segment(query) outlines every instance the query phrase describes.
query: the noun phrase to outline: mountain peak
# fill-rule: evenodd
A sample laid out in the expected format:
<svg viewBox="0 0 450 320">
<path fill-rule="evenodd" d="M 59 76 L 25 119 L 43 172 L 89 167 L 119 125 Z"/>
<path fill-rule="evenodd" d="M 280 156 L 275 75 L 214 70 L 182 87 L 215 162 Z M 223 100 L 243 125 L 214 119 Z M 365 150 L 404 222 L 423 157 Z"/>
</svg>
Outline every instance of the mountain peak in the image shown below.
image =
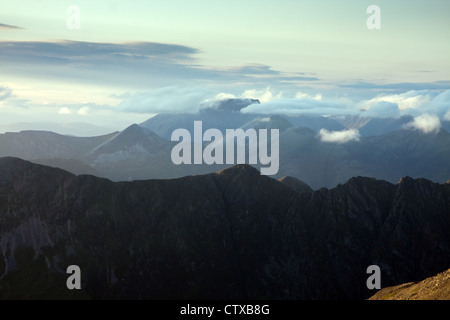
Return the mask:
<svg viewBox="0 0 450 320">
<path fill-rule="evenodd" d="M 280 182 L 300 193 L 308 193 L 313 192 L 313 189 L 308 185 L 302 181 L 296 178 L 289 176 L 285 176 L 279 179 Z"/>
<path fill-rule="evenodd" d="M 399 184 L 406 184 L 410 183 L 414 181 L 414 179 L 408 176 L 407 176 L 400 178 L 400 179 L 398 183 Z"/>
<path fill-rule="evenodd" d="M 229 168 L 223 169 L 215 173 L 218 175 L 223 176 L 259 176 L 260 172 L 255 168 L 250 165 L 246 164 L 238 164 Z"/>
<path fill-rule="evenodd" d="M 137 124 L 132 124 L 121 132 L 122 133 L 140 133 L 146 130 L 142 127 Z"/>
</svg>

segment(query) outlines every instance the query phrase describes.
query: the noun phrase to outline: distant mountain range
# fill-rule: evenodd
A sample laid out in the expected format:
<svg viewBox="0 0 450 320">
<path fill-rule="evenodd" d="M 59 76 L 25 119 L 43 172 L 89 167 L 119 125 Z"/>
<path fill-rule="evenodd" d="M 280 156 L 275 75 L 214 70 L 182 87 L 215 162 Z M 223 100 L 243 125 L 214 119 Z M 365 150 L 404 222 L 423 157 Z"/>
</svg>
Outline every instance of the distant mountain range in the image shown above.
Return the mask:
<svg viewBox="0 0 450 320">
<path fill-rule="evenodd" d="M 88 175 L 76 176 L 60 169 L 35 164 L 16 158 L 0 158 L 0 298 L 15 299 L 37 298 L 150 299 L 367 299 L 375 293 L 366 288 L 366 268 L 370 265 L 380 266 L 382 288 L 420 280 L 450 268 L 450 184 L 438 184 L 425 179 L 403 178 L 396 184 L 370 178 L 356 177 L 332 189 L 311 190 L 305 183 L 292 177 L 284 177 L 278 180 L 262 175 L 252 166 L 239 165 L 207 175 L 190 176 L 177 179 L 117 182 Z M 81 270 L 81 290 L 68 290 L 66 286 L 66 267 L 77 264 Z M 103 138 L 107 152 L 116 152 L 114 141 L 116 137 Z M 156 144 L 161 141 L 150 133 Z"/>
<path fill-rule="evenodd" d="M 202 121 L 203 129 L 216 128 L 223 132 L 227 129 L 280 129 L 280 170 L 275 177 L 292 176 L 305 182 L 314 189 L 334 187 L 347 181 L 354 176 L 367 176 L 395 183 L 403 176 L 422 177 L 441 183 L 450 178 L 450 143 L 450 122 L 442 122 L 442 127 L 439 132 L 425 134 L 419 131 L 403 128 L 413 119 L 408 116 L 397 119 L 362 118 L 353 116 L 331 117 L 304 115 L 297 116 L 248 114 L 239 112 L 243 107 L 260 101 L 248 99 L 229 99 L 201 108 L 199 113 L 183 114 L 160 114 L 140 124 L 134 124 L 122 131 L 94 137 L 75 137 L 40 131 L 28 131 L 0 134 L 0 157 L 12 156 L 42 164 L 58 167 L 76 174 L 91 174 L 117 181 L 178 178 L 189 175 L 212 173 L 230 166 L 228 165 L 174 165 L 171 160 L 170 153 L 176 142 L 170 141 L 173 130 L 183 127 L 193 133 L 193 123 L 197 120 Z M 360 137 L 345 143 L 327 142 L 322 141 L 319 132 L 323 129 L 332 132 L 352 129 L 359 130 Z"/>
</svg>

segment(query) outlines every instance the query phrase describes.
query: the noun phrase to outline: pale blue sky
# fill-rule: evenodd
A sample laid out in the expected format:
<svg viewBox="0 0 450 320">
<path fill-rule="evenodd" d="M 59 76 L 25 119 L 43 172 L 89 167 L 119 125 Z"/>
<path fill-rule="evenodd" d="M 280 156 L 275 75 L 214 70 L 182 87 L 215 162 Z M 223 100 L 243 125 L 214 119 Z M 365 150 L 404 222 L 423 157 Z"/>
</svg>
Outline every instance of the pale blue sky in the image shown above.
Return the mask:
<svg viewBox="0 0 450 320">
<path fill-rule="evenodd" d="M 153 114 L 157 107 L 127 109 L 118 111 L 131 95 L 155 97 L 162 91 L 172 87 L 175 96 L 179 91 L 189 96 L 189 103 L 213 97 L 221 92 L 237 96 L 258 93 L 260 97 L 269 92 L 272 98 L 294 98 L 298 92 L 358 100 L 372 98 L 382 93 L 391 94 L 396 84 L 395 94 L 412 90 L 450 90 L 450 17 L 450 0 L 382 1 L 345 0 L 296 1 L 292 0 L 270 1 L 263 0 L 191 1 L 109 1 L 2 0 L 0 5 L 0 113 L 4 113 L 0 123 L 39 118 L 32 110 L 38 110 L 54 121 L 70 120 L 98 122 L 99 116 L 119 114 L 110 118 L 109 127 L 131 121 L 136 122 Z M 369 30 L 366 26 L 367 6 L 377 4 L 381 10 L 381 30 Z M 69 4 L 80 7 L 80 30 L 69 30 L 66 25 Z M 147 46 L 131 47 L 129 42 L 160 43 L 161 47 Z M 106 49 L 101 43 L 111 44 Z"/>
</svg>

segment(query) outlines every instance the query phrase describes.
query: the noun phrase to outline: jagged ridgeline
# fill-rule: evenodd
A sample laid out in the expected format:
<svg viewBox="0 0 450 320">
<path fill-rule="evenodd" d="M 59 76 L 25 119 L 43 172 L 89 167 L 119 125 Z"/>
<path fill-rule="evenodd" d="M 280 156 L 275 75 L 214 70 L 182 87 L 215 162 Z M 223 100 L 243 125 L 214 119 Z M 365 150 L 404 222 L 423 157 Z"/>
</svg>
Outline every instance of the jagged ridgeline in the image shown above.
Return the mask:
<svg viewBox="0 0 450 320">
<path fill-rule="evenodd" d="M 1 158 L 0 163 L 0 297 L 8 299 L 49 298 L 186 299 L 366 299 L 375 293 L 366 288 L 366 267 L 374 264 L 380 266 L 382 287 L 420 280 L 448 269 L 450 265 L 450 184 L 439 184 L 423 179 L 404 178 L 397 185 L 370 178 L 356 177 L 334 188 L 314 191 L 302 182 L 290 177 L 277 180 L 263 175 L 248 165 L 238 165 L 215 173 L 168 180 L 117 182 L 86 175 L 76 176 L 62 170 L 39 165 L 15 158 Z M 66 286 L 66 267 L 77 264 L 81 270 L 81 290 L 68 290 Z"/>
</svg>

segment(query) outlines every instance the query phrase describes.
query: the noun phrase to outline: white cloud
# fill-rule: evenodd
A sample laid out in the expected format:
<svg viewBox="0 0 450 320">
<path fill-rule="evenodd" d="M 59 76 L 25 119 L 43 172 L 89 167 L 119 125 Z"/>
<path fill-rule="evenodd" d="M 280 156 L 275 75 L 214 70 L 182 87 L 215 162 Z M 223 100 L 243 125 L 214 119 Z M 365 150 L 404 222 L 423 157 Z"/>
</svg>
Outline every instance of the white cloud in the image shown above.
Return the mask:
<svg viewBox="0 0 450 320">
<path fill-rule="evenodd" d="M 403 93 L 391 95 L 380 95 L 368 100 L 364 100 L 359 103 L 359 107 L 361 110 L 365 110 L 364 115 L 376 117 L 396 117 L 405 114 L 416 116 L 426 113 L 434 114 L 443 118 L 450 107 L 450 90 L 448 90 L 441 92 L 434 90 L 414 90 Z"/>
<path fill-rule="evenodd" d="M 90 109 L 89 107 L 85 106 L 86 107 L 81 107 L 77 112 L 78 115 L 87 115 L 89 113 Z"/>
<path fill-rule="evenodd" d="M 320 94 L 319 93 L 313 96 L 306 93 L 301 92 L 297 92 L 295 96 L 296 99 L 307 99 L 318 100 L 318 101 L 322 100 L 322 95 Z"/>
<path fill-rule="evenodd" d="M 380 95 L 373 98 L 369 100 L 361 101 L 361 109 L 365 110 L 369 110 L 374 107 L 378 104 L 383 102 L 388 103 L 396 104 L 399 110 L 416 109 L 420 108 L 421 106 L 430 101 L 431 97 L 426 91 L 417 91 L 414 90 L 399 94 L 387 95 Z"/>
<path fill-rule="evenodd" d="M 246 90 L 242 93 L 241 97 L 243 98 L 254 99 L 258 99 L 261 103 L 270 102 L 276 99 L 280 99 L 282 95 L 282 93 L 281 92 L 275 93 L 268 87 L 266 89 L 260 90 L 252 89 Z"/>
<path fill-rule="evenodd" d="M 297 115 L 305 114 L 320 115 L 343 115 L 356 114 L 358 111 L 351 102 L 345 101 L 340 99 L 330 100 L 308 98 L 292 99 L 285 99 L 281 99 L 264 103 L 250 105 L 242 109 L 241 112 L 246 113 L 276 114 Z"/>
<path fill-rule="evenodd" d="M 234 94 L 221 92 L 222 93 L 217 94 L 214 99 L 215 100 L 222 100 L 233 99 L 237 97 Z"/>
<path fill-rule="evenodd" d="M 140 113 L 172 113 L 183 112 L 194 113 L 199 111 L 199 106 L 201 102 L 211 97 L 211 92 L 208 92 L 207 89 L 198 87 L 187 87 L 171 86 L 135 93 L 128 93 L 120 96 L 123 100 L 118 107 L 120 111 Z"/>
<path fill-rule="evenodd" d="M 450 108 L 448 111 L 444 116 L 444 120 L 449 121 L 450 121 Z"/>
<path fill-rule="evenodd" d="M 439 117 L 438 117 L 434 115 L 427 114 L 423 114 L 414 118 L 414 120 L 404 126 L 406 127 L 404 128 L 417 130 L 421 131 L 426 134 L 431 133 L 435 133 L 439 132 L 441 125 Z"/>
<path fill-rule="evenodd" d="M 71 110 L 70 109 L 66 107 L 61 107 L 63 108 L 60 108 L 58 113 L 63 115 L 67 115 L 71 114 Z"/>
<path fill-rule="evenodd" d="M 360 137 L 359 131 L 355 129 L 346 130 L 340 131 L 329 131 L 325 129 L 321 129 L 319 132 L 319 138 L 322 142 L 337 143 L 344 143 L 352 141 L 359 141 Z"/>
</svg>

